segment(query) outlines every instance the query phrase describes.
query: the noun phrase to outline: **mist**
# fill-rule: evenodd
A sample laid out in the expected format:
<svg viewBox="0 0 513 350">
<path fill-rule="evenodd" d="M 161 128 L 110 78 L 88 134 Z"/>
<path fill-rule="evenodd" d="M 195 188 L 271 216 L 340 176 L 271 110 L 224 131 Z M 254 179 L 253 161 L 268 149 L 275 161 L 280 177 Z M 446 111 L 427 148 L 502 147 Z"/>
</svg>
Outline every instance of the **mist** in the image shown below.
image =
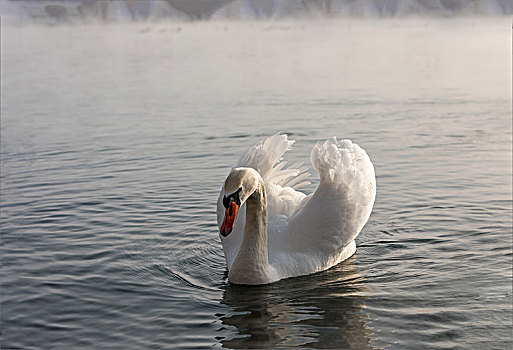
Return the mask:
<svg viewBox="0 0 513 350">
<path fill-rule="evenodd" d="M 46 0 L 42 1 L 26 0 L 1 0 L 2 24 L 7 23 L 21 25 L 32 23 L 40 23 L 49 25 L 82 23 L 143 22 L 207 20 L 246 20 L 271 19 L 275 20 L 297 18 L 400 18 L 423 17 L 440 17 L 444 18 L 511 15 L 513 11 L 513 0 L 447 0 L 443 1 L 409 0 L 330 0 L 315 1 L 311 0 L 213 0 L 209 1 L 197 0 L 125 0 L 116 1 L 96 0 L 64 0 L 56 1 Z"/>
</svg>

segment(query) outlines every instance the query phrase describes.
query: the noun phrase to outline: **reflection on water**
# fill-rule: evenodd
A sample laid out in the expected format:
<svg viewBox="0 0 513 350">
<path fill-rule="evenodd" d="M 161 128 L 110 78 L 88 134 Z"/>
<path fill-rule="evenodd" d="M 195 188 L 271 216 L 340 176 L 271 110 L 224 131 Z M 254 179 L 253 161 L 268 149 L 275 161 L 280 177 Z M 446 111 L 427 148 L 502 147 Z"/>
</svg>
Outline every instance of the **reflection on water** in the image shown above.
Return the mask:
<svg viewBox="0 0 513 350">
<path fill-rule="evenodd" d="M 232 330 L 236 335 L 216 337 L 224 348 L 265 348 L 303 346 L 312 346 L 317 343 L 328 344 L 335 348 L 370 348 L 372 331 L 368 314 L 364 311 L 365 307 L 364 301 L 369 293 L 362 276 L 355 265 L 355 256 L 329 270 L 315 275 L 285 280 L 271 285 L 255 287 L 247 287 L 230 284 L 226 285 L 221 303 L 230 307 L 232 311 L 228 314 L 217 314 L 223 326 L 218 331 Z"/>
</svg>

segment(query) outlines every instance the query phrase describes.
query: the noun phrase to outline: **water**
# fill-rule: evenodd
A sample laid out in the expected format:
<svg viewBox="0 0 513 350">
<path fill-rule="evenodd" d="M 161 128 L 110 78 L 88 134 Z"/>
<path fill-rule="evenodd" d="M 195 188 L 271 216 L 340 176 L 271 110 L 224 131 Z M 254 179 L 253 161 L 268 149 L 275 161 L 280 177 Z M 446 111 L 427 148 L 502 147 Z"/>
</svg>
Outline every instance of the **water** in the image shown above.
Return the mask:
<svg viewBox="0 0 513 350">
<path fill-rule="evenodd" d="M 2 348 L 57 349 L 291 348 L 423 349 L 504 349 L 512 346 L 512 225 L 511 24 L 509 19 L 367 21 L 216 22 L 46 27 L 2 28 L 1 211 L 1 334 Z M 376 167 L 378 190 L 373 214 L 357 240 L 357 255 L 328 271 L 261 287 L 240 287 L 229 284 L 215 220 L 215 202 L 225 176 L 245 148 L 281 130 L 297 141 L 287 160 L 308 162 L 309 152 L 315 142 L 333 135 L 354 140 L 367 150 Z"/>
</svg>

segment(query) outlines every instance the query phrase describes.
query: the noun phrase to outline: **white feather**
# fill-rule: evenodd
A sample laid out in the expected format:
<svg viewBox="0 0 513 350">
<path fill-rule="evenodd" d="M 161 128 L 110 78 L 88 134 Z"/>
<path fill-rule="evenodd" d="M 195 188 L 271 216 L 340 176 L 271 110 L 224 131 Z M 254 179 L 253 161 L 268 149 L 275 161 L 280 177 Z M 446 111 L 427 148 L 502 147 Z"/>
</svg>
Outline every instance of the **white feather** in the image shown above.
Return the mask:
<svg viewBox="0 0 513 350">
<path fill-rule="evenodd" d="M 298 163 L 286 168 L 282 158 L 286 151 L 290 150 L 294 141 L 288 140 L 287 135 L 277 134 L 262 141 L 245 151 L 237 163 L 237 167 L 251 167 L 258 171 L 264 181 L 268 205 L 268 239 L 269 263 L 278 274 L 279 279 L 308 274 L 327 269 L 352 255 L 356 249 L 354 240 L 369 218 L 376 194 L 376 184 L 373 164 L 364 150 L 349 140 L 339 141 L 334 137 L 315 145 L 311 153 L 311 161 L 314 168 L 319 172 L 320 182 L 315 192 L 308 196 L 296 189 L 310 183 L 302 181 L 311 175 Z M 229 236 L 221 238 L 228 268 L 230 269 L 242 240 L 245 221 L 245 209 L 243 205 L 236 220 L 234 229 Z M 222 222 L 224 210 L 221 200 L 224 194 L 221 189 L 218 205 L 218 226 Z"/>
</svg>

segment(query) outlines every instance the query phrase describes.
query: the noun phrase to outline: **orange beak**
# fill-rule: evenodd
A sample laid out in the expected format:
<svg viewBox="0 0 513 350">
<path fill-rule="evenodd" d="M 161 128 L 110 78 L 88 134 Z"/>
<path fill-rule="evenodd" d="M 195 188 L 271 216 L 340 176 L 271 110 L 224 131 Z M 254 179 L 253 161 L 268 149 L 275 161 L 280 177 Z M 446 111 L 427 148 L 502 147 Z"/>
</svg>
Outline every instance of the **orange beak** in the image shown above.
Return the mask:
<svg viewBox="0 0 513 350">
<path fill-rule="evenodd" d="M 220 230 L 221 236 L 225 237 L 229 235 L 233 229 L 234 223 L 238 213 L 239 207 L 236 203 L 232 201 L 226 210 L 223 222 L 222 223 Z"/>
</svg>

